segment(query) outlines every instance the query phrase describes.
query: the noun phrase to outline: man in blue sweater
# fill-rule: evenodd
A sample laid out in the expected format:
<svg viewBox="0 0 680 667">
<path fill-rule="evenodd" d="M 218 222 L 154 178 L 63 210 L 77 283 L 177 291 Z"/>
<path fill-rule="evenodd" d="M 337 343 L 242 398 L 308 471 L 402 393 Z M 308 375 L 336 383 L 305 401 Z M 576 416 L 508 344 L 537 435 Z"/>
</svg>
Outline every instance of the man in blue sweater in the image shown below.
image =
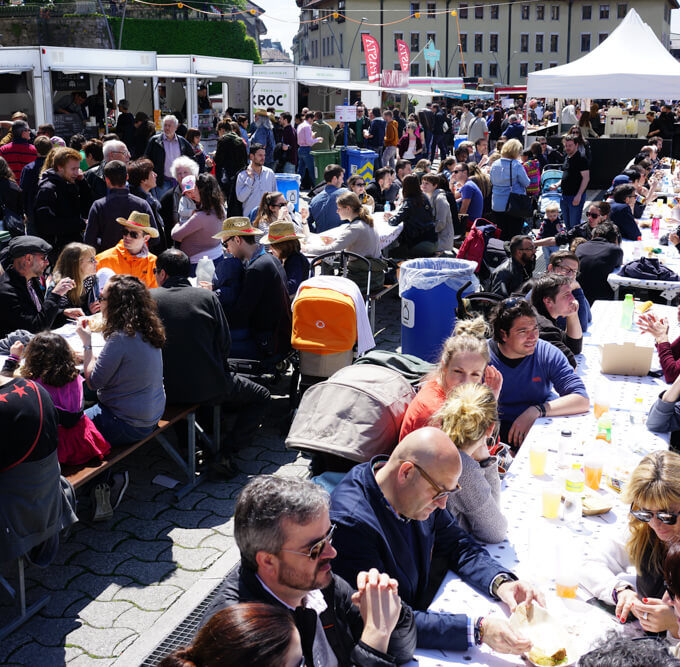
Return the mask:
<svg viewBox="0 0 680 667">
<path fill-rule="evenodd" d="M 309 208 L 309 226 L 317 233 L 322 233 L 328 230 L 339 226 L 342 222 L 337 211 L 337 198 L 341 195 L 348 192 L 347 188 L 343 187 L 344 170 L 340 165 L 331 164 L 326 166 L 324 173 L 325 188 L 310 201 Z"/>
<path fill-rule="evenodd" d="M 412 432 L 401 441 L 390 456 L 379 456 L 352 469 L 335 489 L 331 497 L 331 520 L 336 526 L 334 542 L 339 555 L 333 564 L 334 570 L 351 582 L 368 564 L 398 580 L 401 599 L 414 609 L 419 648 L 465 651 L 471 646 L 483 643 L 500 652 L 520 654 L 530 649 L 532 643 L 514 632 L 505 619 L 490 617 L 471 618 L 465 614 L 428 611 L 428 591 L 437 590 L 433 574 L 440 564 L 454 571 L 469 585 L 514 609 L 521 601 L 534 599 L 542 603 L 542 596 L 493 559 L 483 547 L 461 528 L 446 508 L 448 496 L 457 490 L 462 464 L 458 450 L 440 429 L 426 427 Z"/>
<path fill-rule="evenodd" d="M 498 369 L 503 376 L 503 385 L 498 402 L 499 415 L 501 420 L 500 438 L 516 451 L 520 447 L 537 418 L 560 416 L 582 413 L 589 411 L 589 400 L 584 383 L 575 373 L 564 354 L 549 342 L 539 339 L 539 328 L 535 310 L 525 299 L 512 297 L 503 301 L 494 309 L 490 321 L 494 338 L 489 344 L 491 365 Z M 560 396 L 553 398 L 552 389 Z"/>
</svg>

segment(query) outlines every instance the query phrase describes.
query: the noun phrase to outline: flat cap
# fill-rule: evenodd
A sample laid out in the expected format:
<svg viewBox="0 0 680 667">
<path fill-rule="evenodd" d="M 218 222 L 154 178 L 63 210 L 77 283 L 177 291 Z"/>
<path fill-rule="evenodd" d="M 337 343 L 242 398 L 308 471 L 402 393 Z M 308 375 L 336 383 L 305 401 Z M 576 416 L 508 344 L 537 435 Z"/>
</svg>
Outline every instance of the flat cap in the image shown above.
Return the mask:
<svg viewBox="0 0 680 667">
<path fill-rule="evenodd" d="M 30 254 L 39 252 L 47 254 L 52 251 L 52 246 L 41 238 L 29 235 L 22 235 L 14 238 L 9 242 L 8 249 L 8 258 L 11 260 Z"/>
</svg>

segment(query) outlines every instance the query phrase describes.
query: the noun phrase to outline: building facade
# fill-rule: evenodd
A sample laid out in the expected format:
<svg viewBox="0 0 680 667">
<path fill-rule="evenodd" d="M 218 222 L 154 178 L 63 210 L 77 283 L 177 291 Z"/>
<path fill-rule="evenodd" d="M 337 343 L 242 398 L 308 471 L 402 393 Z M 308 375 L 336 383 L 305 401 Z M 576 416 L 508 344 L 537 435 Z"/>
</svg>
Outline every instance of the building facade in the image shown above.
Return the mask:
<svg viewBox="0 0 680 667">
<path fill-rule="evenodd" d="M 381 45 L 381 65 L 383 70 L 399 70 L 396 39 L 404 39 L 411 49 L 411 76 L 476 77 L 484 82 L 517 85 L 525 84 L 529 72 L 557 66 L 578 59 L 593 49 L 608 36 L 630 9 L 635 9 L 666 47 L 670 48 L 670 28 L 671 10 L 678 8 L 677 0 L 637 0 L 633 2 L 578 0 L 535 0 L 531 2 L 514 1 L 497 4 L 489 1 L 429 0 L 296 0 L 301 9 L 300 29 L 293 42 L 294 61 L 299 64 L 333 67 L 350 67 L 352 80 L 367 80 L 366 67 L 361 38 L 362 33 L 371 34 Z M 441 55 L 433 71 L 425 61 L 422 51 L 431 40 Z"/>
</svg>

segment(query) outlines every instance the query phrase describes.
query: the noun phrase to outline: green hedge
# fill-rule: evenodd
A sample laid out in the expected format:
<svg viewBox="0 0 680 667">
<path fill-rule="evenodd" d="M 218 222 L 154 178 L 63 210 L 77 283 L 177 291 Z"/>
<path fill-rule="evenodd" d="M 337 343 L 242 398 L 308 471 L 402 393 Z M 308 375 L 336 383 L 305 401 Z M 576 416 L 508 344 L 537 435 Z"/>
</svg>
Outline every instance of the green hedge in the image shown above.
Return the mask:
<svg viewBox="0 0 680 667">
<path fill-rule="evenodd" d="M 246 34 L 246 25 L 241 21 L 193 21 L 166 19 L 141 19 L 125 18 L 123 30 L 122 48 L 132 50 L 150 50 L 162 54 L 191 54 L 251 60 L 259 65 L 261 61 L 255 40 Z M 117 41 L 120 28 L 120 18 L 109 17 L 111 30 Z"/>
</svg>

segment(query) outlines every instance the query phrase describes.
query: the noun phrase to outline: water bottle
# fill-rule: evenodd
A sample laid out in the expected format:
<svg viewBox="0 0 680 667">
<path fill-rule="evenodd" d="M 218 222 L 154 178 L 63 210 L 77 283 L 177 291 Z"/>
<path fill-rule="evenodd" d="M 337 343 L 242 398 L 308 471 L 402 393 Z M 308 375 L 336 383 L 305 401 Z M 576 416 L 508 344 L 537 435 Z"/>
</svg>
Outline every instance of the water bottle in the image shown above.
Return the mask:
<svg viewBox="0 0 680 667">
<path fill-rule="evenodd" d="M 632 294 L 626 294 L 622 306 L 621 325 L 620 323 L 621 328 L 629 330 L 633 329 L 634 302 Z"/>
<path fill-rule="evenodd" d="M 213 260 L 204 255 L 198 262 L 196 270 L 196 278 L 198 283 L 204 282 L 212 284 L 213 278 L 215 274 L 215 268 Z"/>
<path fill-rule="evenodd" d="M 652 234 L 653 238 L 657 239 L 659 238 L 660 222 L 659 217 L 656 216 L 652 218 L 651 229 Z"/>
<path fill-rule="evenodd" d="M 561 431 L 561 435 L 558 441 L 557 458 L 557 467 L 562 469 L 567 467 L 567 455 L 571 453 L 573 448 L 572 431 L 565 429 Z"/>
<path fill-rule="evenodd" d="M 567 475 L 565 482 L 565 497 L 563 515 L 563 520 L 568 524 L 576 527 L 580 525 L 581 521 L 583 507 L 582 504 L 582 496 L 584 488 L 584 474 L 581 472 L 580 465 L 575 463 Z"/>
<path fill-rule="evenodd" d="M 384 205 L 384 212 L 390 212 L 391 210 L 391 205 L 389 201 L 386 201 Z"/>
<path fill-rule="evenodd" d="M 633 248 L 633 259 L 636 260 L 641 258 L 643 253 L 643 247 L 641 237 L 638 236 Z"/>
<path fill-rule="evenodd" d="M 642 397 L 636 396 L 634 400 L 630 415 L 631 422 L 636 425 L 644 425 L 646 416 Z"/>
</svg>

